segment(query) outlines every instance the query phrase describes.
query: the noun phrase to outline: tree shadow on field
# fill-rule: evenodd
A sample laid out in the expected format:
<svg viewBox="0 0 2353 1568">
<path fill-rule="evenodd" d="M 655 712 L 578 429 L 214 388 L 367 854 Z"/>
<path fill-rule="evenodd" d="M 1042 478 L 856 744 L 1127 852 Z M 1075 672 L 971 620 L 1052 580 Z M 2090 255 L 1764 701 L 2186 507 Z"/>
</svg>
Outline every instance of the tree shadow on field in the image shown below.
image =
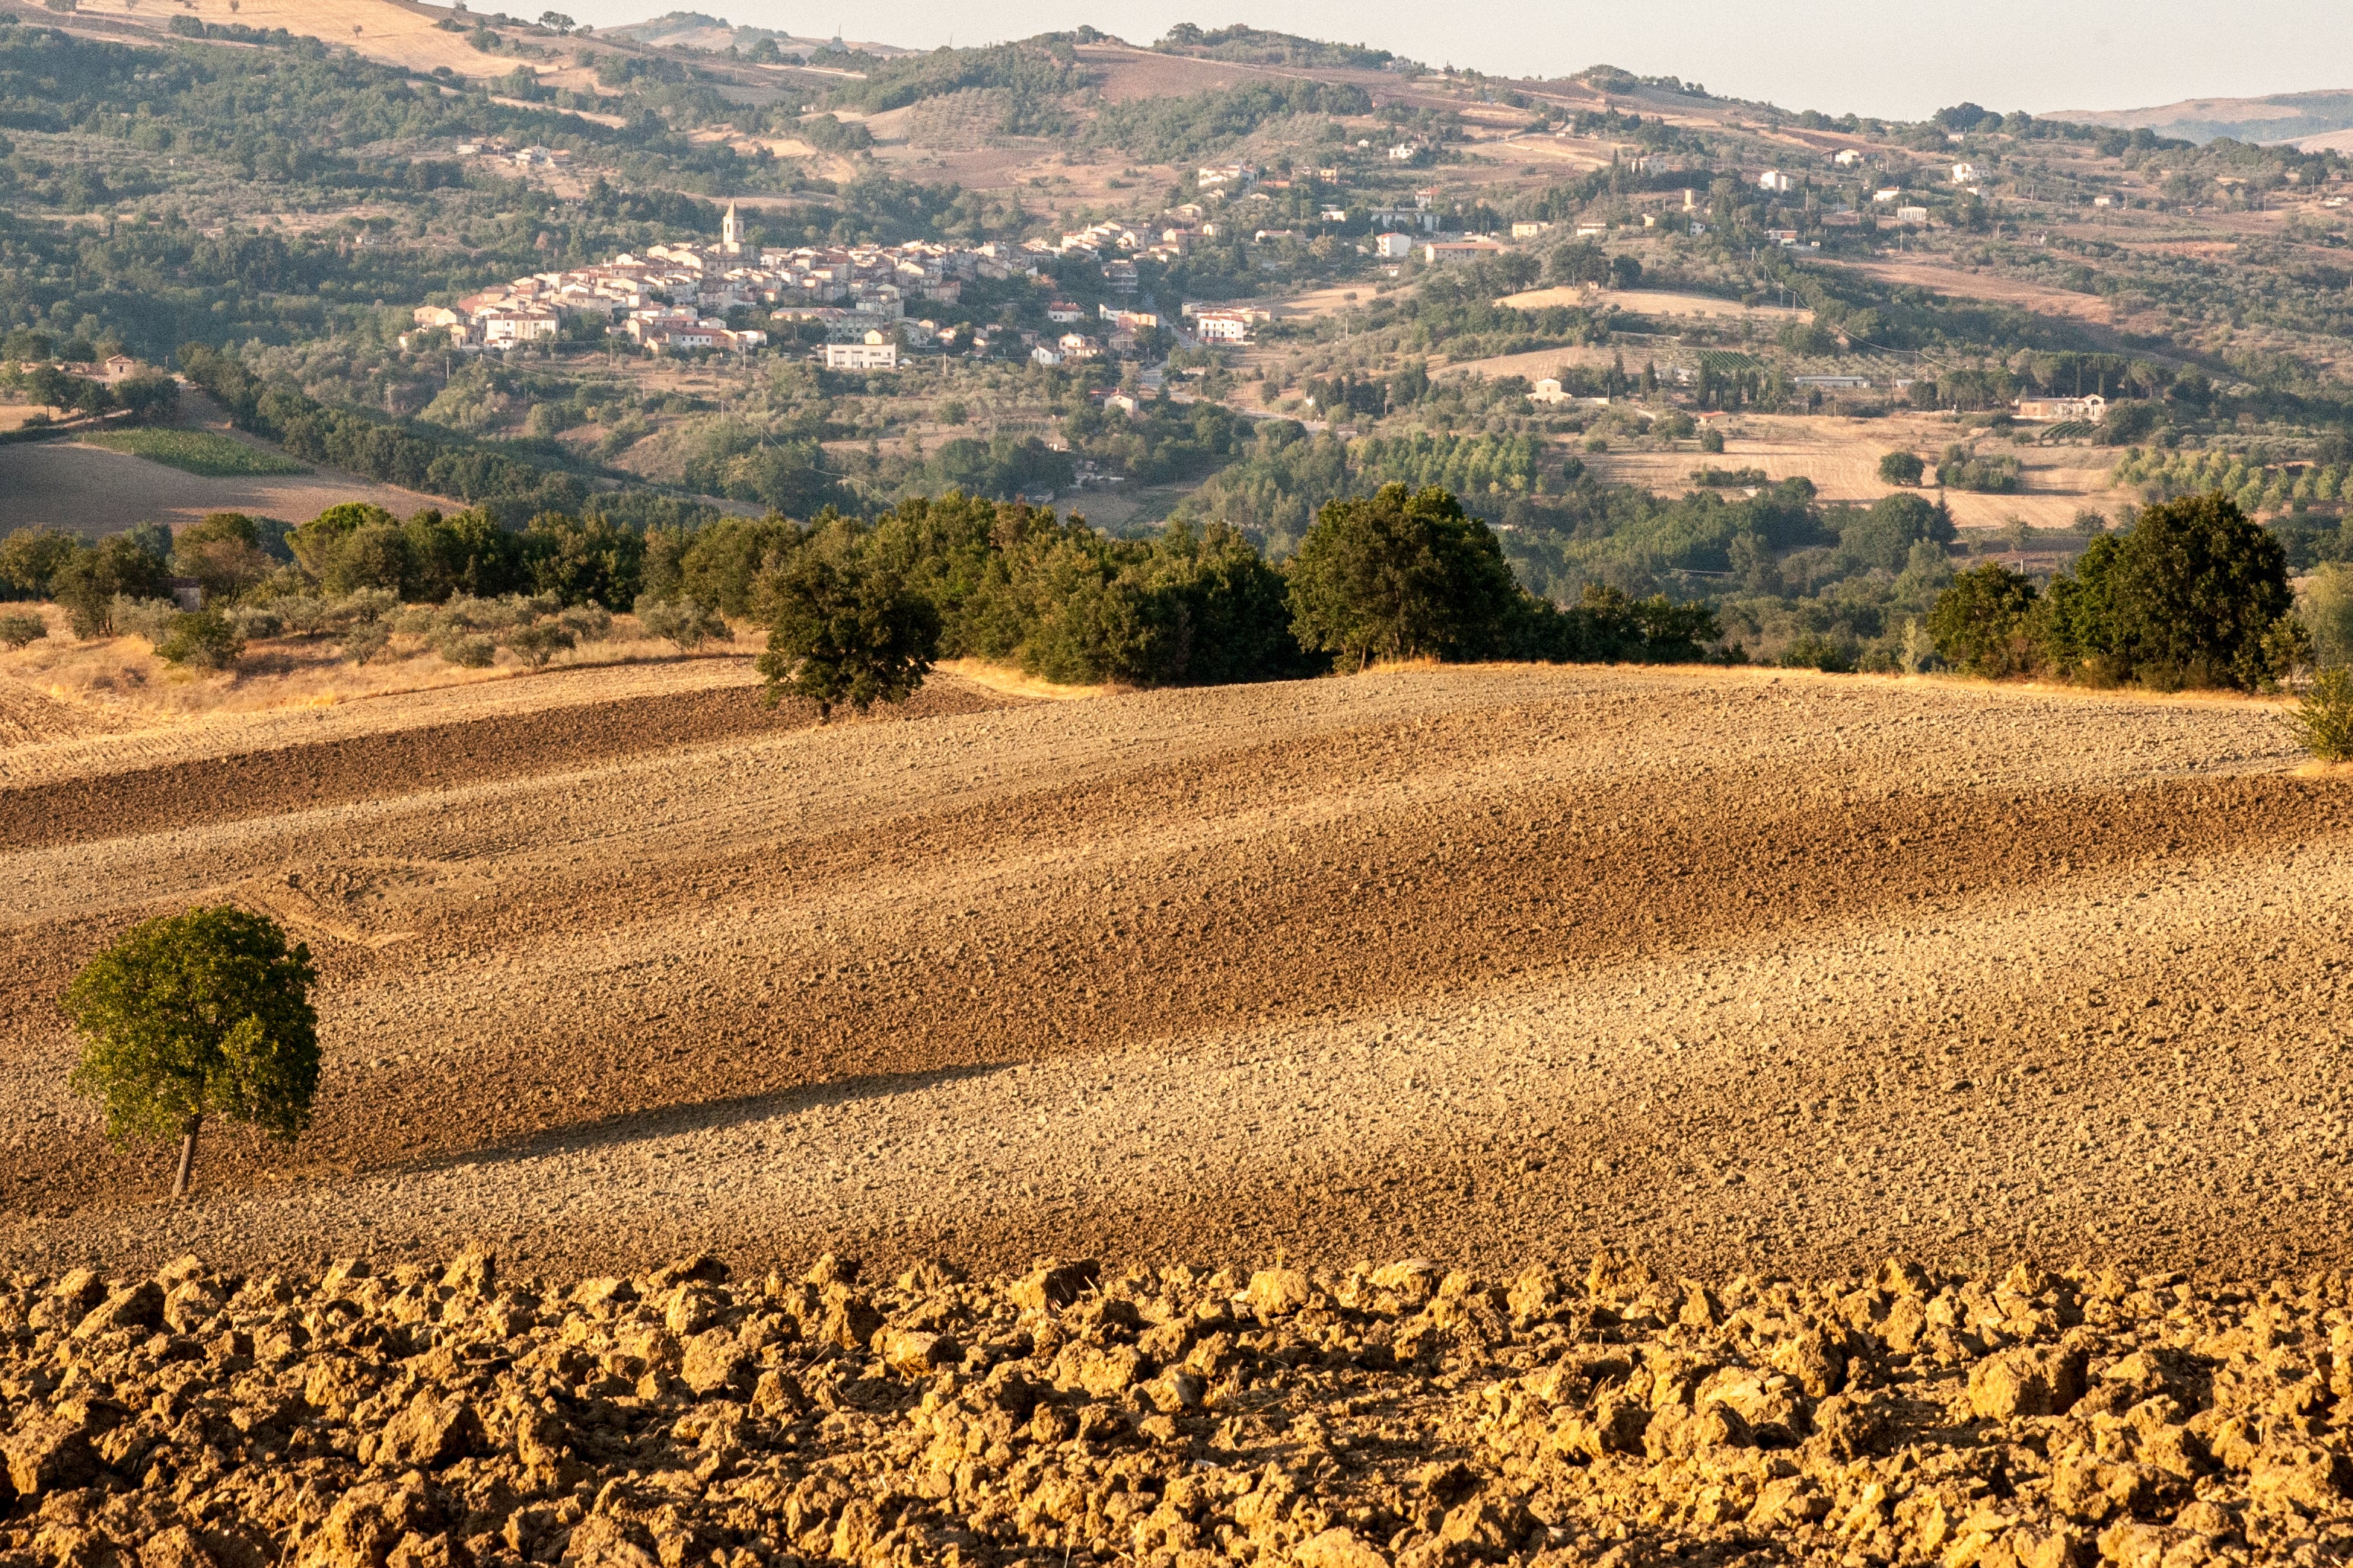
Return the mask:
<svg viewBox="0 0 2353 1568">
<path fill-rule="evenodd" d="M 909 1073 L 859 1075 L 763 1093 L 626 1113 L 533 1133 L 509 1143 L 403 1162 L 388 1162 L 364 1168 L 369 1174 L 394 1172 L 422 1173 L 496 1166 L 569 1154 L 595 1153 L 644 1142 L 768 1123 L 958 1083 L 982 1080 L 1032 1063 L 1024 1058 L 997 1062 L 961 1065 Z"/>
</svg>

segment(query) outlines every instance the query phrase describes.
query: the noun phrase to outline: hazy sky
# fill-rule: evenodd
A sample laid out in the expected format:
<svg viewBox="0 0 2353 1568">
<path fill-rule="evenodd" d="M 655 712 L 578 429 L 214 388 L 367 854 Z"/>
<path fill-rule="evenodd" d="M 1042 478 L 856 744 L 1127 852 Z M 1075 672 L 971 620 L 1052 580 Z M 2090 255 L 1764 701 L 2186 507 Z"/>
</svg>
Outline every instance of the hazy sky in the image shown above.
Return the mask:
<svg viewBox="0 0 2353 1568">
<path fill-rule="evenodd" d="M 979 6 L 924 0 L 575 0 L 572 14 L 599 26 L 635 20 L 668 8 L 703 8 L 733 22 L 918 47 L 996 41 L 1088 24 L 1143 44 L 1180 20 L 1212 26 L 1236 22 L 1388 48 L 1432 64 L 1454 63 L 1507 76 L 1560 76 L 1605 61 L 1641 74 L 1673 74 L 1727 96 L 1768 100 L 1788 108 L 1914 118 L 1966 98 L 1999 110 L 2142 107 L 2198 97 L 2353 88 L 2353 5 L 2341 0 L 1993 0 L 1931 5 L 1914 0 L 1498 0 L 1453 6 L 1418 0 L 1005 0 Z"/>
</svg>

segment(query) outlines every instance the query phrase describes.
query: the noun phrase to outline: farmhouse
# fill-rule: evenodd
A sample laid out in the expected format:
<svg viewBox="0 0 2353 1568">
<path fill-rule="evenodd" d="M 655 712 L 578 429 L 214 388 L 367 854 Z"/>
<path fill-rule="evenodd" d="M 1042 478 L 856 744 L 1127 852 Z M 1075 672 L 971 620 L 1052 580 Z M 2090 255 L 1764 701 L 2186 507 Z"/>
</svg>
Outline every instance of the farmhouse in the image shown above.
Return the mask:
<svg viewBox="0 0 2353 1568">
<path fill-rule="evenodd" d="M 2097 421 L 2105 416 L 2106 403 L 2103 396 L 2094 395 L 2076 397 L 2033 397 L 2021 399 L 2015 405 L 2016 417 L 2022 420 L 2039 422 Z"/>
<path fill-rule="evenodd" d="M 1426 264 L 1434 265 L 1456 261 L 1472 260 L 1504 254 L 1511 247 L 1495 240 L 1480 238 L 1468 238 L 1460 240 L 1436 240 L 1424 243 L 1423 257 Z"/>
</svg>

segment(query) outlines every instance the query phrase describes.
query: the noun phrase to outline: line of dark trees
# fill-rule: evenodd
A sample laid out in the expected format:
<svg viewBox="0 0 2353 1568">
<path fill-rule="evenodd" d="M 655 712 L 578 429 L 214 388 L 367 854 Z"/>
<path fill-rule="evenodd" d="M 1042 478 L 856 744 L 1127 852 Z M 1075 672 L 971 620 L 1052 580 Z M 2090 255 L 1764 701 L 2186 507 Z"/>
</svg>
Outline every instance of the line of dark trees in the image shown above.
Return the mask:
<svg viewBox="0 0 2353 1568">
<path fill-rule="evenodd" d="M 933 628 L 915 637 L 927 656 L 1004 661 L 1054 682 L 1180 685 L 1281 679 L 1389 659 L 1689 662 L 1706 658 L 1721 633 L 1706 605 L 1639 600 L 1598 586 L 1566 609 L 1520 588 L 1492 531 L 1443 489 L 1388 485 L 1373 495 L 1327 501 L 1295 556 L 1278 568 L 1238 531 L 1175 523 L 1153 540 L 1117 540 L 1042 509 L 959 495 L 909 500 L 869 521 L 828 514 L 806 523 L 785 519 L 723 520 L 691 532 L 651 530 L 647 542 L 643 590 L 653 602 L 690 602 L 765 625 L 818 619 L 804 605 L 786 616 L 779 595 L 804 552 L 820 552 L 831 583 L 849 584 Z M 906 624 L 887 618 L 889 647 L 903 645 Z"/>
<path fill-rule="evenodd" d="M 659 606 L 771 626 L 795 618 L 785 585 L 813 581 L 905 609 L 878 616 L 866 597 L 854 616 L 875 648 L 915 647 L 922 659 L 966 657 L 1010 664 L 1056 683 L 1205 684 L 1293 678 L 1386 659 L 1691 662 L 1716 657 L 1721 633 L 1710 607 L 1588 586 L 1579 604 L 1563 608 L 1520 587 L 1493 531 L 1445 489 L 1389 484 L 1373 494 L 1327 501 L 1294 557 L 1278 568 L 1236 530 L 1175 523 L 1151 540 L 1117 540 L 1045 509 L 960 495 L 910 500 L 870 521 L 826 511 L 805 522 L 776 515 L 638 531 L 604 520 L 548 511 L 510 530 L 485 510 L 423 510 L 404 521 L 362 502 L 337 505 L 299 528 L 225 513 L 172 536 L 154 525 L 85 544 L 56 531 L 20 529 L 0 542 L 0 593 L 57 599 L 81 637 L 111 635 L 121 603 L 166 597 L 174 572 L 204 585 L 209 608 L 385 592 L 410 605 L 524 595 L 620 611 Z M 810 610 L 794 624 L 829 624 Z"/>
</svg>

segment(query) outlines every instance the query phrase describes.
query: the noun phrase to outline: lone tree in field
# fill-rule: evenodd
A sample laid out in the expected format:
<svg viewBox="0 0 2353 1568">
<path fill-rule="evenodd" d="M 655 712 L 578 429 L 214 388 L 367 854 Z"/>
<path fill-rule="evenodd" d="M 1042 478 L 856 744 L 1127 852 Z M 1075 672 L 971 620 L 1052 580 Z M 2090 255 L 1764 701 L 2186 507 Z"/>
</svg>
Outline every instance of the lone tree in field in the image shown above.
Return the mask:
<svg viewBox="0 0 2353 1568">
<path fill-rule="evenodd" d="M 1375 658 L 1467 659 L 1499 653 L 1523 598 L 1493 531 L 1466 513 L 1453 494 L 1434 486 L 1414 492 L 1392 482 L 1370 497 L 1327 501 L 1290 565 L 1290 597 L 1295 635 L 1302 646 L 1334 655 L 1361 669 Z"/>
<path fill-rule="evenodd" d="M 289 946 L 278 922 L 228 905 L 147 920 L 85 965 L 66 992 L 62 1005 L 82 1037 L 82 1056 L 69 1080 L 75 1091 L 103 1100 L 110 1140 L 181 1140 L 173 1197 L 187 1192 L 200 1129 L 207 1115 L 219 1115 L 290 1142 L 307 1123 L 320 1075 L 315 1014 L 307 997 L 316 977 L 305 945 Z"/>
<path fill-rule="evenodd" d="M 772 705 L 786 693 L 816 702 L 823 723 L 839 704 L 864 712 L 876 701 L 901 703 L 921 688 L 937 653 L 942 623 L 932 601 L 909 587 L 902 572 L 864 547 L 864 540 L 846 523 L 836 523 L 802 544 L 785 563 L 765 574 L 758 588 L 759 606 L 770 628 L 767 649 L 756 662 Z"/>
</svg>

